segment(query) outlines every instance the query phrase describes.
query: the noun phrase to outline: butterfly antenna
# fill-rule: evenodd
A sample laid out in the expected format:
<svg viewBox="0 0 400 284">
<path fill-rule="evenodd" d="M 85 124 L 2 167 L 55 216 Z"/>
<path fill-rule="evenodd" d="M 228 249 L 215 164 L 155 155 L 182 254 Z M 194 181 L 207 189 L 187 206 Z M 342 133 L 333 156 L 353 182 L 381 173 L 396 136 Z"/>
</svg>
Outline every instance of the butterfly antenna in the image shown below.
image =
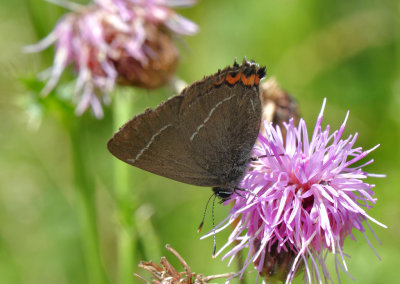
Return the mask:
<svg viewBox="0 0 400 284">
<path fill-rule="evenodd" d="M 209 203 L 211 199 L 215 194 L 214 192 L 209 198 L 206 204 L 205 210 L 204 211 L 202 220 L 197 231 L 197 233 L 200 233 L 204 224 L 204 222 L 208 206 Z"/>
<path fill-rule="evenodd" d="M 215 223 L 215 219 L 214 212 L 215 202 L 217 195 L 215 195 L 213 200 L 212 213 L 212 220 L 214 237 L 213 244 L 213 252 L 212 257 L 215 258 L 216 248 L 216 236 Z"/>
</svg>

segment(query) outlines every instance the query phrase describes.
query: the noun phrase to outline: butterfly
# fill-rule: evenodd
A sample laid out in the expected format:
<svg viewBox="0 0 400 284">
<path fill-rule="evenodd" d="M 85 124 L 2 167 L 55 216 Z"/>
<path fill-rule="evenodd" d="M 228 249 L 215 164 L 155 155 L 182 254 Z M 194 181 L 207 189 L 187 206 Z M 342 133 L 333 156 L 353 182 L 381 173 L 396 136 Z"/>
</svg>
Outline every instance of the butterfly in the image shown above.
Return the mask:
<svg viewBox="0 0 400 284">
<path fill-rule="evenodd" d="M 120 160 L 146 171 L 184 183 L 206 187 L 212 187 L 214 194 L 224 200 L 228 199 L 233 193 L 239 190 L 238 185 L 252 159 L 251 152 L 257 138 L 260 129 L 262 110 L 259 94 L 259 82 L 265 75 L 265 67 L 260 67 L 255 63 L 244 60 L 242 64 L 235 63 L 216 73 L 190 85 L 179 94 L 162 103 L 156 109 L 148 109 L 143 113 L 135 116 L 116 132 L 107 145 L 110 152 Z"/>
</svg>

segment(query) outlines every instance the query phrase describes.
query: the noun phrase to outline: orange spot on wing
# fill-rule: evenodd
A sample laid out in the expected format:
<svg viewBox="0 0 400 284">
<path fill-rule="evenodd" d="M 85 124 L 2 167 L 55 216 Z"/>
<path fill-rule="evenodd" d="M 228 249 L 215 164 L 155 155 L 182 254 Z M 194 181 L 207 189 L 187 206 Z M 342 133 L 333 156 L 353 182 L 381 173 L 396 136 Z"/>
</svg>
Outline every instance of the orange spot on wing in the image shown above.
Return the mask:
<svg viewBox="0 0 400 284">
<path fill-rule="evenodd" d="M 233 78 L 230 74 L 226 76 L 226 81 L 230 84 L 232 85 L 236 83 L 240 78 L 241 73 L 240 72 L 234 77 Z"/>
<path fill-rule="evenodd" d="M 238 72 L 235 76 L 232 76 L 232 74 L 229 74 L 222 78 L 214 84 L 217 86 L 221 85 L 225 82 L 229 84 L 229 85 L 233 85 L 237 83 L 240 80 L 241 83 L 246 86 L 251 86 L 258 85 L 260 81 L 260 76 L 257 74 L 252 74 L 248 77 L 244 74 L 242 72 Z"/>
<path fill-rule="evenodd" d="M 254 74 L 252 75 L 248 78 L 248 84 L 251 86 L 253 86 L 255 82 L 256 75 Z"/>
<path fill-rule="evenodd" d="M 250 82 L 250 78 L 248 78 L 243 74 L 242 73 L 241 79 L 242 83 L 247 86 L 250 85 L 249 80 Z"/>
<path fill-rule="evenodd" d="M 241 80 L 243 84 L 247 86 L 251 86 L 258 85 L 258 84 L 260 80 L 259 75 L 254 74 L 250 75 L 252 76 L 246 77 L 243 75 L 242 74 Z"/>
</svg>

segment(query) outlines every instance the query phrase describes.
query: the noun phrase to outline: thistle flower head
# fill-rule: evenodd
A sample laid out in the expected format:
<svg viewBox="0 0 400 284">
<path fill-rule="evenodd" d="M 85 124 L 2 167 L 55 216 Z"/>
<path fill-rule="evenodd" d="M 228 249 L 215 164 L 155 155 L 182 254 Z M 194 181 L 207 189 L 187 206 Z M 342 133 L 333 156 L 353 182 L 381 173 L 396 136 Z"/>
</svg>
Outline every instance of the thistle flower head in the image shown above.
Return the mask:
<svg viewBox="0 0 400 284">
<path fill-rule="evenodd" d="M 176 67 L 178 52 L 172 41 L 172 32 L 179 34 L 194 34 L 197 30 L 197 26 L 193 23 L 175 13 L 169 6 L 177 2 L 184 4 L 193 4 L 190 0 L 174 1 L 148 0 L 97 0 L 94 4 L 87 6 L 69 5 L 75 9 L 60 19 L 51 33 L 37 44 L 25 48 L 25 52 L 37 52 L 55 44 L 55 54 L 53 64 L 49 71 L 49 79 L 42 93 L 47 95 L 56 85 L 67 66 L 72 65 L 78 75 L 75 87 L 75 99 L 77 103 L 76 114 L 81 114 L 90 107 L 93 111 L 96 117 L 101 118 L 103 114 L 101 103 L 109 103 L 108 93 L 114 88 L 117 78 L 121 79 L 124 83 L 142 87 L 153 88 L 163 85 L 170 79 Z"/>
<path fill-rule="evenodd" d="M 305 121 L 301 118 L 297 127 L 292 120 L 284 124 L 287 135 L 284 139 L 279 126 L 274 127 L 272 123 L 265 123 L 265 134 L 260 134 L 253 150 L 253 157 L 261 157 L 251 164 L 240 185 L 250 192 L 241 192 L 241 196 L 235 194 L 225 204 L 232 203 L 234 204 L 227 219 L 215 228 L 217 232 L 238 220 L 239 221 L 226 243 L 216 255 L 220 254 L 230 244 L 235 244 L 234 248 L 227 252 L 222 258 L 232 258 L 245 247 L 250 250 L 240 275 L 250 263 L 254 263 L 260 275 L 270 277 L 279 272 L 276 277 L 290 283 L 301 265 L 305 267 L 305 280 L 311 284 L 314 280 L 331 279 L 324 262 L 324 252 L 329 251 L 335 255 L 337 265 L 347 271 L 342 249 L 345 238 L 352 235 L 352 229 L 360 230 L 365 236 L 365 225 L 369 227 L 368 220 L 385 227 L 366 213 L 376 202 L 372 189 L 374 186 L 363 181 L 369 176 L 379 176 L 366 173 L 362 168 L 373 162 L 373 159 L 361 165 L 354 165 L 380 145 L 364 152 L 361 147 L 354 147 L 358 134 L 342 138 L 348 115 L 339 129 L 331 133 L 329 126 L 322 130 L 321 124 L 325 105 L 324 101 L 311 138 L 309 138 Z M 318 264 L 320 265 L 324 275 L 319 274 Z M 307 261 L 311 259 L 309 268 Z"/>
</svg>

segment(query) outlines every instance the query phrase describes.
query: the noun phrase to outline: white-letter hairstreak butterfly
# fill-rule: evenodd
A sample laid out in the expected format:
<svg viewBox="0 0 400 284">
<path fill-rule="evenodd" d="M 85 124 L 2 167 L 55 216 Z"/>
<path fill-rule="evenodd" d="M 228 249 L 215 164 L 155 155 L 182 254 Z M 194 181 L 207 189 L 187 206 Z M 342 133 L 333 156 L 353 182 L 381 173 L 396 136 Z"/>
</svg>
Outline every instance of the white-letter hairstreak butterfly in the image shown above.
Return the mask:
<svg viewBox="0 0 400 284">
<path fill-rule="evenodd" d="M 227 199 L 235 191 L 240 180 L 243 176 L 247 166 L 251 160 L 251 151 L 254 145 L 260 129 L 261 117 L 261 103 L 259 95 L 259 82 L 265 75 L 265 67 L 260 68 L 254 63 L 244 61 L 241 65 L 237 63 L 199 81 L 195 82 L 183 90 L 180 94 L 169 99 L 161 104 L 154 110 L 150 109 L 136 116 L 121 128 L 108 143 L 108 148 L 111 153 L 121 160 L 132 165 L 155 174 L 188 184 L 213 188 L 214 193 L 222 199 Z"/>
</svg>

